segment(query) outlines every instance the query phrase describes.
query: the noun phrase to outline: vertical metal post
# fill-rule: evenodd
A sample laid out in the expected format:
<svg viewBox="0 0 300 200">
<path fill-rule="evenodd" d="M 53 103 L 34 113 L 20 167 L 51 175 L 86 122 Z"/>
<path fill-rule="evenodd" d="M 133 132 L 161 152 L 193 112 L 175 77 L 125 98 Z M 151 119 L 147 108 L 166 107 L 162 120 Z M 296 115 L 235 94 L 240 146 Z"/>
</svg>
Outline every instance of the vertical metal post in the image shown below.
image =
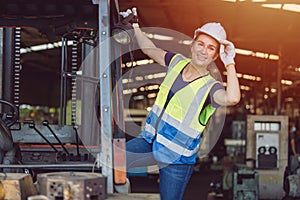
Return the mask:
<svg viewBox="0 0 300 200">
<path fill-rule="evenodd" d="M 67 48 L 67 40 L 64 38 L 62 38 L 62 44 L 61 67 L 60 87 L 60 112 L 59 125 L 62 126 L 66 124 L 66 87 L 67 89 L 66 83 L 67 85 L 66 78 L 67 78 L 65 72 L 66 72 L 67 62 L 67 57 L 66 59 L 67 52 L 66 54 Z"/>
<path fill-rule="evenodd" d="M 21 67 L 20 60 L 21 32 L 21 28 L 15 27 L 17 28 L 6 28 L 1 31 L 3 36 L 1 40 L 3 46 L 1 46 L 1 52 L 2 50 L 1 56 L 4 55 L 1 59 L 2 63 L 1 83 L 3 86 L 1 89 L 2 94 L 2 98 L 12 103 L 18 107 L 19 106 L 20 86 L 20 71 Z"/>
<path fill-rule="evenodd" d="M 100 125 L 97 120 L 96 117 L 100 116 L 100 109 L 95 110 L 100 104 L 100 99 L 98 98 L 100 89 L 97 91 L 97 86 L 99 79 L 99 51 L 98 47 L 94 47 L 83 42 L 81 50 L 82 50 L 82 55 L 81 57 L 83 61 L 81 64 L 81 76 L 78 76 L 77 82 L 78 86 L 77 90 L 78 92 L 78 99 L 81 102 L 78 104 L 78 108 L 82 108 L 79 116 L 77 116 L 76 121 L 80 126 L 80 131 L 79 132 L 81 140 L 87 145 L 101 145 L 100 132 Z M 98 166 L 100 169 L 100 162 Z M 96 94 L 94 96 L 90 94 Z"/>
<path fill-rule="evenodd" d="M 112 101 L 113 111 L 114 126 L 113 133 L 113 152 L 114 174 L 114 183 L 118 185 L 126 183 L 126 150 L 125 127 L 123 113 L 123 88 L 121 78 L 122 73 L 121 66 L 121 59 L 119 59 L 121 50 L 119 44 L 111 45 L 112 51 L 112 55 L 114 52 L 114 61 L 112 67 L 112 75 L 113 97 L 113 103 Z"/>
<path fill-rule="evenodd" d="M 98 22 L 99 24 L 99 42 L 100 40 L 99 49 L 99 60 L 100 72 L 99 76 L 100 86 L 100 115 L 102 120 L 101 123 L 101 153 L 100 160 L 102 172 L 103 175 L 107 176 L 107 193 L 113 193 L 113 177 L 112 138 L 112 120 L 111 89 L 111 72 L 110 63 L 111 59 L 110 50 L 110 27 L 109 0 L 103 0 L 99 2 L 98 16 L 99 16 Z"/>
<path fill-rule="evenodd" d="M 279 54 L 278 52 L 279 57 L 277 71 L 277 101 L 276 114 L 279 115 L 281 114 L 281 106 L 282 90 L 281 80 L 282 78 L 282 57 L 281 46 L 279 46 Z"/>
<path fill-rule="evenodd" d="M 14 50 L 14 44 L 15 46 L 14 39 L 14 29 L 12 28 L 5 28 L 4 31 L 4 41 L 3 56 L 4 54 L 3 61 L 3 80 L 2 85 L 3 83 L 2 98 L 7 101 L 12 102 L 13 98 L 13 70 Z"/>
<path fill-rule="evenodd" d="M 114 61 L 111 68 L 112 78 L 112 82 L 113 92 L 112 90 L 113 98 L 112 104 L 113 110 L 113 152 L 114 174 L 114 184 L 119 185 L 126 183 L 126 147 L 125 128 L 125 124 L 123 114 L 124 109 L 123 96 L 123 87 L 121 78 L 122 76 L 121 57 L 122 59 L 121 52 L 121 48 L 120 44 L 112 40 L 111 45 L 111 53 Z M 118 0 L 112 0 L 110 6 L 110 15 L 111 17 L 110 21 L 112 26 L 120 21 L 119 13 Z"/>
<path fill-rule="evenodd" d="M 77 101 L 76 94 L 77 90 L 76 81 L 77 78 L 76 73 L 78 69 L 78 43 L 77 41 L 73 41 L 72 50 L 71 67 L 71 100 L 72 104 L 71 109 L 71 124 L 74 125 L 76 124 L 76 99 Z"/>
<path fill-rule="evenodd" d="M 3 39 L 4 32 L 3 28 L 0 28 L 0 99 L 2 99 L 3 83 L 3 43 L 4 37 Z"/>
<path fill-rule="evenodd" d="M 21 28 L 17 27 L 18 28 L 14 28 L 14 44 L 15 42 L 14 49 L 14 63 L 13 68 L 14 72 L 13 83 L 13 103 L 18 107 L 19 107 L 20 101 L 20 82 L 21 64 L 21 51 L 20 53 L 21 45 Z"/>
</svg>

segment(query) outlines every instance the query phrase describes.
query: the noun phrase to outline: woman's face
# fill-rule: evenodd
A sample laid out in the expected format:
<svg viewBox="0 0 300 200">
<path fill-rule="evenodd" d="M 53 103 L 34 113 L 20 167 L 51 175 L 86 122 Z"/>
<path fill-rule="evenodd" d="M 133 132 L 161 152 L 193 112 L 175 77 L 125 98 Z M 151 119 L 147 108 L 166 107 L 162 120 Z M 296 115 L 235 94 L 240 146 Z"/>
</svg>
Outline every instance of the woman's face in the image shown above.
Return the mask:
<svg viewBox="0 0 300 200">
<path fill-rule="evenodd" d="M 205 68 L 208 64 L 217 59 L 218 55 L 219 43 L 213 38 L 205 34 L 200 34 L 192 44 L 191 50 L 192 56 L 192 63 L 197 66 L 205 66 Z"/>
</svg>

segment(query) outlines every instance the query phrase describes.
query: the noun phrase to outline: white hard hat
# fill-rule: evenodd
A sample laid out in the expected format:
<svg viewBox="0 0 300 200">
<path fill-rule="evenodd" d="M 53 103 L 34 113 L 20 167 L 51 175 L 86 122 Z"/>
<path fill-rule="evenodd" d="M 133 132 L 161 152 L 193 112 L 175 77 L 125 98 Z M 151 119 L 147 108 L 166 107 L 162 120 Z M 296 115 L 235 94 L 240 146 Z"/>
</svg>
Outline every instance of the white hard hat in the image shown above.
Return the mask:
<svg viewBox="0 0 300 200">
<path fill-rule="evenodd" d="M 194 35 L 194 39 L 196 39 L 197 35 L 200 33 L 204 33 L 212 37 L 218 41 L 220 43 L 222 42 L 220 41 L 226 40 L 226 34 L 225 30 L 220 23 L 212 22 L 210 23 L 204 24 L 203 26 L 195 30 Z"/>
</svg>

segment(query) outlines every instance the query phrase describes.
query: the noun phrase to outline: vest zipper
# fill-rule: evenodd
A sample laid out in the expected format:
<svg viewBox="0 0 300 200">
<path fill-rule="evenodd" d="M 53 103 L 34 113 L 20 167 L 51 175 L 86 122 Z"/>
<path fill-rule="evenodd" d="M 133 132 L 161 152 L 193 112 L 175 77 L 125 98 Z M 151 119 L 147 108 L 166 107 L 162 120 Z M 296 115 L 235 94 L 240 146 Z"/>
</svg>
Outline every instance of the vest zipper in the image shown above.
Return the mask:
<svg viewBox="0 0 300 200">
<path fill-rule="evenodd" d="M 152 140 L 152 145 L 157 136 L 158 126 L 159 123 L 161 119 L 163 114 L 164 114 L 165 110 L 165 109 L 164 107 L 158 118 L 155 125 L 155 134 Z"/>
</svg>

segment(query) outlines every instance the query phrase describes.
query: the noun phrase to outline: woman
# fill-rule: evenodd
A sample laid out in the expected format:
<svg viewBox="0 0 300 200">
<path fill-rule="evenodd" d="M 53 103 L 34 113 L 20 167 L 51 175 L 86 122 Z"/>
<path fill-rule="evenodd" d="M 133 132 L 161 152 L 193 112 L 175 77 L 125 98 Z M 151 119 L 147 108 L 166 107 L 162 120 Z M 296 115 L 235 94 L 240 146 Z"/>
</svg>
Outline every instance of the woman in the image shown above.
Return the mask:
<svg viewBox="0 0 300 200">
<path fill-rule="evenodd" d="M 139 46 L 144 53 L 161 65 L 167 67 L 167 74 L 162 83 L 155 102 L 146 120 L 146 124 L 144 129 L 138 137 L 127 142 L 126 147 L 127 155 L 127 168 L 147 166 L 149 165 L 158 164 L 160 177 L 160 196 L 162 200 L 181 200 L 187 184 L 191 176 L 198 152 L 202 134 L 209 119 L 218 106 L 229 106 L 236 105 L 240 99 L 240 90 L 234 63 L 235 51 L 234 45 L 226 39 L 226 33 L 223 27 L 218 23 L 208 23 L 199 28 L 195 32 L 191 47 L 191 58 L 187 58 L 183 55 L 165 51 L 155 46 L 152 41 L 145 36 L 137 23 L 133 23 L 135 36 Z M 219 55 L 227 71 L 227 85 L 226 89 L 210 75 L 207 67 L 219 57 Z M 136 15 L 136 10 L 127 11 Z"/>
</svg>

